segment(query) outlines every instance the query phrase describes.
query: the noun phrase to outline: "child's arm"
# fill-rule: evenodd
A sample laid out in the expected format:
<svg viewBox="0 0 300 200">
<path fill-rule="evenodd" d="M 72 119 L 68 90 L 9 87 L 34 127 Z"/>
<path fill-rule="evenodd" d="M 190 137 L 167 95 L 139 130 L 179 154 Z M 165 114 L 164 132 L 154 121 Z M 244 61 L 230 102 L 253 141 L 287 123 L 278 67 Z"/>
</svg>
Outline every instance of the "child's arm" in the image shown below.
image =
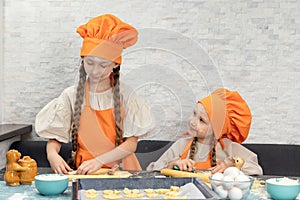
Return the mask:
<svg viewBox="0 0 300 200">
<path fill-rule="evenodd" d="M 228 160 L 228 158 L 239 157 L 244 159 L 244 163 L 241 169 L 241 171 L 245 173 L 247 175 L 262 175 L 262 169 L 260 165 L 258 163 L 257 155 L 240 144 L 237 143 L 225 138 L 223 138 L 223 140 L 225 144 L 225 150 L 221 150 L 221 148 L 218 148 L 217 150 L 217 159 L 224 160 Z M 218 154 L 221 155 L 219 154 L 223 152 L 227 153 L 225 154 L 224 154 L 220 157 Z"/>
<path fill-rule="evenodd" d="M 164 153 L 161 156 L 158 160 L 149 164 L 146 169 L 148 171 L 159 171 L 164 168 L 168 167 L 169 168 L 173 168 L 173 167 L 172 163 L 177 161 L 180 160 L 180 156 L 186 144 L 187 140 L 185 137 L 174 142 L 168 150 Z"/>
<path fill-rule="evenodd" d="M 89 174 L 94 172 L 100 168 L 105 164 L 120 160 L 126 157 L 135 152 L 137 146 L 137 142 L 138 138 L 134 136 L 127 138 L 126 139 L 121 145 L 120 145 L 110 151 L 103 154 L 93 159 L 85 161 L 79 166 L 77 170 L 77 174 Z"/>
<path fill-rule="evenodd" d="M 211 168 L 208 169 L 211 170 L 212 174 L 219 172 L 222 173 L 224 172 L 226 168 L 234 166 L 235 165 L 231 163 L 227 163 L 223 161 L 219 160 L 216 161 L 216 166 L 215 166 Z"/>
<path fill-rule="evenodd" d="M 49 140 L 46 147 L 47 157 L 51 167 L 55 173 L 60 174 L 68 174 L 68 172 L 73 171 L 59 154 L 60 149 L 61 147 L 61 143 L 54 139 L 49 139 Z"/>
</svg>

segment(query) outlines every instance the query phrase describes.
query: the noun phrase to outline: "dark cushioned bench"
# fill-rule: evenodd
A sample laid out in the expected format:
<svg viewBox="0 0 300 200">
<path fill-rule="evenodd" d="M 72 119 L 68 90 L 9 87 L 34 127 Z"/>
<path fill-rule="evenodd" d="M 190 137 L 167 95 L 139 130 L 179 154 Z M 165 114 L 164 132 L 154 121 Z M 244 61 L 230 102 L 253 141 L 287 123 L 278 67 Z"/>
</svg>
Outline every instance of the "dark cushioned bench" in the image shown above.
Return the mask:
<svg viewBox="0 0 300 200">
<path fill-rule="evenodd" d="M 258 159 L 259 163 L 263 169 L 264 175 L 269 175 L 290 176 L 296 176 L 300 177 L 300 145 L 277 144 L 255 144 L 245 143 L 244 146 L 258 155 Z"/>
<path fill-rule="evenodd" d="M 293 176 L 297 176 L 300 177 L 300 161 L 299 157 L 300 153 L 300 145 L 276 144 L 255 144 L 245 143 L 244 146 L 257 154 L 258 156 L 259 163 L 262 167 L 265 175 Z M 139 140 L 137 148 L 136 155 L 141 165 L 144 171 L 149 164 L 149 163 L 157 160 L 173 143 L 173 141 L 149 140 Z M 49 167 L 49 163 L 46 156 L 46 141 L 17 141 L 11 145 L 10 149 L 15 149 L 21 152 L 22 155 L 28 155 L 37 161 L 38 167 Z M 60 155 L 67 161 L 71 154 L 71 144 L 62 144 Z"/>
<path fill-rule="evenodd" d="M 138 159 L 143 170 L 145 170 L 148 165 L 152 162 L 157 160 L 174 142 L 175 141 L 170 141 L 152 140 L 142 140 L 138 142 L 137 150 L 136 151 L 136 155 Z"/>
<path fill-rule="evenodd" d="M 29 155 L 32 158 L 37 162 L 38 167 L 50 167 L 50 165 L 47 159 L 46 151 L 46 147 L 47 141 L 17 141 L 13 143 L 12 143 L 10 147 L 10 149 L 14 149 L 19 151 L 22 155 L 23 156 Z M 71 144 L 62 144 L 61 150 L 60 151 L 60 155 L 64 158 L 62 159 L 67 160 L 70 158 L 72 149 Z"/>
</svg>

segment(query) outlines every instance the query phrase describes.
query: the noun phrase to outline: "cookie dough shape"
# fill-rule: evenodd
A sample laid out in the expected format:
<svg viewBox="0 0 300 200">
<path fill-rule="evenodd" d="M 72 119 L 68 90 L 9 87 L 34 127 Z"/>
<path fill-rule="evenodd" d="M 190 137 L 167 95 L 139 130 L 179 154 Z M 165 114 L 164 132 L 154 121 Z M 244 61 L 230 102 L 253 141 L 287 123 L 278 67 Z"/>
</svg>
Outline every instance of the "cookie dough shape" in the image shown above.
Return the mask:
<svg viewBox="0 0 300 200">
<path fill-rule="evenodd" d="M 85 193 L 85 197 L 89 199 L 93 199 L 98 197 L 99 195 L 96 190 L 92 189 L 88 189 L 90 190 L 86 190 Z"/>
</svg>

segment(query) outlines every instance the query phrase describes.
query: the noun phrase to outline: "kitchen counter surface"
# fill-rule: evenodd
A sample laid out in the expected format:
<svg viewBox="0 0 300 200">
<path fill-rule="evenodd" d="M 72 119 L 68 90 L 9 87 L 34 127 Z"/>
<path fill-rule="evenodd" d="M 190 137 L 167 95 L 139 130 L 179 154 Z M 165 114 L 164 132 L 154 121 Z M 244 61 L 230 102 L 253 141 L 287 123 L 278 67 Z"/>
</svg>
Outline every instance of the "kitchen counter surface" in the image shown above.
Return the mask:
<svg viewBox="0 0 300 200">
<path fill-rule="evenodd" d="M 22 200 L 31 199 L 51 199 L 60 200 L 71 199 L 72 195 L 72 182 L 69 182 L 69 185 L 67 189 L 63 194 L 55 196 L 44 196 L 38 193 L 36 189 L 35 190 L 34 182 L 30 185 L 10 186 L 6 186 L 6 184 L 4 180 L 3 179 L 3 175 L 5 171 L 5 169 L 1 169 L 0 172 L 0 189 L 1 187 L 0 199 L 24 199 Z M 250 200 L 266 200 L 270 199 L 268 194 L 266 191 L 265 187 L 261 187 L 256 189 L 252 189 L 250 194 L 248 198 Z M 139 172 L 133 173 L 133 177 L 139 177 L 141 178 L 146 177 L 153 177 L 161 174 L 158 172 L 151 172 L 141 171 L 143 172 Z M 38 173 L 41 174 L 48 173 L 52 173 L 52 170 L 49 168 L 38 168 Z M 253 177 L 260 180 L 265 180 L 272 177 L 277 177 L 275 176 L 260 176 L 256 177 Z M 297 200 L 299 200 L 300 196 L 298 196 Z"/>
<path fill-rule="evenodd" d="M 21 135 L 28 133 L 30 133 L 32 130 L 32 125 L 24 124 L 0 124 L 0 142 L 5 140 L 16 136 Z"/>
</svg>

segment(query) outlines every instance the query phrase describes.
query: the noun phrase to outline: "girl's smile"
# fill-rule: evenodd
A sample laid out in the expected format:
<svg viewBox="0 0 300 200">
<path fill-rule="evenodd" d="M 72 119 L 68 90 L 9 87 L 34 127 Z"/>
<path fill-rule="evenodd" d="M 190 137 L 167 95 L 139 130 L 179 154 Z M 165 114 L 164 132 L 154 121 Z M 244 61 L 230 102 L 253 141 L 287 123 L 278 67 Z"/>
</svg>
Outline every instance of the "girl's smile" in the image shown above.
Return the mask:
<svg viewBox="0 0 300 200">
<path fill-rule="evenodd" d="M 197 103 L 192 115 L 190 116 L 188 120 L 189 132 L 193 137 L 197 137 L 199 142 L 207 144 L 210 144 L 214 137 L 212 126 L 212 125 L 209 118 L 207 113 L 204 107 L 201 103 Z"/>
</svg>

